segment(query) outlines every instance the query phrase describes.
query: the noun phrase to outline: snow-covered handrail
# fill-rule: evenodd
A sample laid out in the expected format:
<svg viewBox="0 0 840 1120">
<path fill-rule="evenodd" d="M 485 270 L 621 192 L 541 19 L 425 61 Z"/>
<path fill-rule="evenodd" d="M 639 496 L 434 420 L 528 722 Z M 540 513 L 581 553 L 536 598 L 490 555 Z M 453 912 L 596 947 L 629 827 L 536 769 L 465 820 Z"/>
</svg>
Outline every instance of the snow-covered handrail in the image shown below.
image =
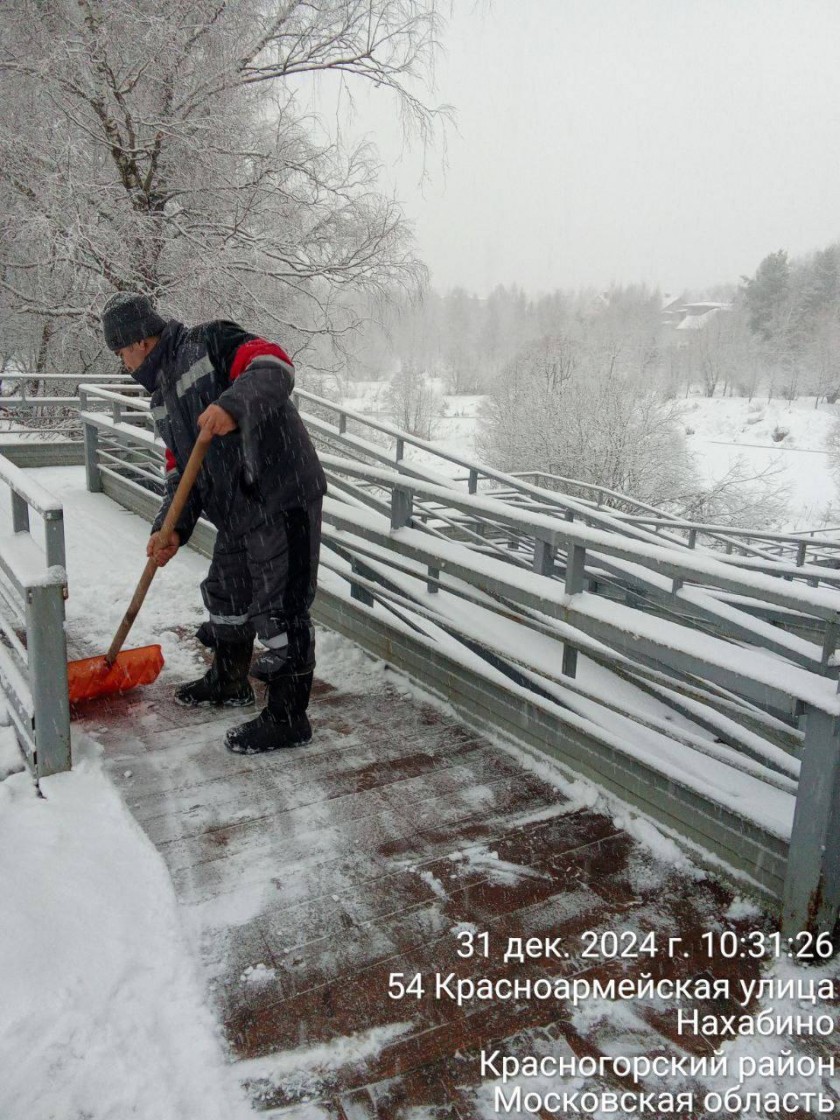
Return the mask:
<svg viewBox="0 0 840 1120">
<path fill-rule="evenodd" d="M 39 373 L 3 372 L 0 376 L 0 382 L 48 382 L 52 381 L 76 384 L 103 384 L 103 378 L 101 374 L 87 373 L 78 374 L 56 373 Z M 129 375 L 112 375 L 111 381 L 128 384 L 134 384 Z"/>
<path fill-rule="evenodd" d="M 24 472 L 0 456 L 0 483 L 9 491 L 10 525 L 0 532 L 0 629 L 4 641 L 0 647 L 0 683 L 6 696 L 10 716 L 22 748 L 35 774 L 41 777 L 70 768 L 70 742 L 66 644 L 64 629 L 64 601 L 67 588 L 62 504 Z M 43 527 L 42 541 L 31 531 L 30 514 L 38 515 Z M 25 642 L 19 636 L 19 630 L 25 631 Z"/>
<path fill-rule="evenodd" d="M 0 456 L 0 477 L 10 490 L 25 502 L 27 506 L 45 518 L 63 520 L 63 505 L 25 472 L 7 460 Z M 63 558 L 49 561 L 63 564 Z"/>
<path fill-rule="evenodd" d="M 524 600 L 542 616 L 553 616 L 574 642 L 578 628 L 600 644 L 617 663 L 628 655 L 644 664 L 668 664 L 677 675 L 698 673 L 729 688 L 734 687 L 757 704 L 782 705 L 786 696 L 801 703 L 805 718 L 805 742 L 791 829 L 784 885 L 782 923 L 785 934 L 830 932 L 834 928 L 840 904 L 838 828 L 840 824 L 840 702 L 834 682 L 752 650 L 747 657 L 742 647 L 647 615 L 643 612 L 601 600 L 583 591 L 582 560 L 570 550 L 564 593 L 545 577 L 515 569 L 492 558 L 477 556 L 455 542 L 430 541 L 427 535 L 411 527 L 411 483 L 397 476 L 392 493 L 392 515 L 387 537 L 383 532 L 382 515 L 327 498 L 323 512 L 328 526 L 339 530 L 338 553 L 353 557 L 348 578 L 358 588 L 354 598 L 373 607 L 376 602 L 376 581 L 383 580 L 383 606 L 387 606 L 396 582 L 386 566 L 377 578 L 376 565 L 353 545 L 353 536 L 374 540 L 428 567 L 430 593 L 445 571 L 450 580 L 463 581 L 500 602 L 500 618 L 510 619 L 507 605 Z M 561 673 L 575 676 L 575 661 L 564 648 Z M 446 611 L 438 621 L 445 634 L 453 630 Z M 538 691 L 545 695 L 545 685 L 537 676 Z M 788 706 L 787 717 L 794 718 L 797 708 Z M 479 645 L 487 645 L 479 636 L 486 626 L 476 633 Z"/>
<path fill-rule="evenodd" d="M 558 511 L 559 515 L 654 543 L 668 542 L 678 548 L 693 550 L 701 534 L 735 552 L 739 555 L 720 555 L 721 560 L 734 566 L 744 565 L 749 558 L 765 565 L 762 570 L 769 571 L 781 562 L 777 555 L 750 542 L 755 541 L 795 545 L 794 564 L 801 568 L 809 550 L 819 552 L 822 542 L 807 537 L 706 524 L 665 516 L 655 507 L 604 487 L 541 472 L 504 473 L 483 463 L 449 451 L 394 426 L 302 389 L 295 389 L 295 400 L 335 414 L 338 423 L 331 424 L 315 413 L 304 415 L 308 428 L 328 440 L 339 440 L 351 453 L 426 481 L 459 489 L 456 483 L 466 481 L 468 493 L 477 493 L 480 481 L 511 491 L 516 496 Z M 81 411 L 87 411 L 96 402 L 110 404 L 114 419 L 120 421 L 120 407 L 148 413 L 148 401 L 141 395 L 126 401 L 112 385 L 93 384 L 80 386 Z M 581 498 L 527 482 L 527 477 L 555 478 L 567 485 L 585 488 L 652 514 L 651 519 L 627 514 Z M 405 458 L 405 448 L 413 447 L 425 457 L 463 469 L 464 478 L 456 478 Z M 393 452 L 348 431 L 348 421 L 389 438 L 395 444 Z M 686 539 L 666 532 L 670 528 L 686 533 Z M 142 394 L 140 387 L 132 383 L 122 387 Z M 819 578 L 824 578 L 825 569 L 820 567 Z"/>
<path fill-rule="evenodd" d="M 586 519 L 605 528 L 614 528 L 616 520 L 626 526 L 618 531 L 627 533 L 626 525 L 636 525 L 639 539 L 651 539 L 661 535 L 646 533 L 647 524 L 666 525 L 657 518 L 663 512 L 647 503 L 602 486 L 540 471 L 504 473 L 486 464 L 441 448 L 433 443 L 322 397 L 301 389 L 295 391 L 296 398 L 336 414 L 338 422 L 332 434 L 358 446 L 360 438 L 347 435 L 347 421 L 387 436 L 395 442 L 395 455 L 380 458 L 383 463 L 387 458 L 402 472 L 421 476 L 426 472 L 416 464 L 409 465 L 404 458 L 405 447 L 412 447 L 437 461 L 463 468 L 470 493 L 476 492 L 480 481 L 487 481 L 561 510 L 564 514 Z M 797 565 L 804 563 L 807 547 L 819 544 L 803 537 L 725 526 L 708 526 L 672 517 L 668 523 L 670 527 L 684 529 L 688 540 L 669 535 L 665 538 L 678 547 L 694 549 L 699 532 L 731 548 L 769 561 L 773 558 L 762 550 L 750 545 L 752 539 L 794 544 L 798 547 L 795 556 Z M 528 482 L 529 478 L 554 478 L 562 484 L 592 491 L 597 495 L 595 503 Z M 656 520 L 649 522 L 615 510 L 608 510 L 601 503 L 601 497 L 608 497 L 652 514 Z M 729 556 L 727 561 L 734 564 L 741 562 L 737 556 Z M 312 425 L 312 418 L 307 416 L 307 423 Z"/>
<path fill-rule="evenodd" d="M 555 549 L 561 547 L 566 550 L 576 545 L 593 549 L 602 554 L 645 565 L 674 581 L 710 584 L 730 592 L 763 598 L 767 601 L 832 621 L 840 620 L 840 591 L 789 582 L 782 577 L 795 575 L 816 578 L 840 586 L 840 574 L 813 566 L 777 565 L 767 568 L 756 564 L 751 573 L 711 555 L 691 553 L 665 545 L 660 541 L 644 541 L 544 514 L 520 510 L 494 498 L 466 494 L 329 454 L 321 454 L 322 463 L 333 471 L 375 483 L 390 490 L 399 489 L 474 516 L 481 515 L 491 521 L 509 525 Z"/>
<path fill-rule="evenodd" d="M 142 388 L 127 377 L 112 375 L 110 381 L 97 374 L 58 374 L 6 373 L 0 376 L 0 383 L 13 389 L 11 393 L 0 395 L 0 412 L 12 421 L 20 417 L 19 426 L 11 430 L 16 434 L 20 432 L 49 434 L 54 437 L 58 431 L 71 438 L 82 430 L 78 413 L 84 408 L 100 407 L 94 403 L 86 402 L 84 395 L 87 389 L 95 387 L 103 392 L 142 393 Z M 62 395 L 49 395 L 50 389 L 60 391 L 64 387 L 68 387 Z M 31 422 L 34 413 L 37 419 L 37 428 L 33 429 Z"/>
</svg>

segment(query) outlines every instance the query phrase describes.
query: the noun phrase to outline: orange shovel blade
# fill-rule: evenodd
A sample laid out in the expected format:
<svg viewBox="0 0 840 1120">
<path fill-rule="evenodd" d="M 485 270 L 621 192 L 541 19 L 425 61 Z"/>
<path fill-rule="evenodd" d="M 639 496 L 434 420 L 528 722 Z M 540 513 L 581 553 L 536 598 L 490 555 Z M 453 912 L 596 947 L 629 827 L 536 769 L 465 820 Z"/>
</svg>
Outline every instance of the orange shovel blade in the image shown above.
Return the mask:
<svg viewBox="0 0 840 1120">
<path fill-rule="evenodd" d="M 154 645 L 120 652 L 112 666 L 107 665 L 104 655 L 70 662 L 68 666 L 68 689 L 70 702 L 74 704 L 84 701 L 128 691 L 139 685 L 152 683 L 158 676 L 164 663 L 161 647 Z"/>
</svg>

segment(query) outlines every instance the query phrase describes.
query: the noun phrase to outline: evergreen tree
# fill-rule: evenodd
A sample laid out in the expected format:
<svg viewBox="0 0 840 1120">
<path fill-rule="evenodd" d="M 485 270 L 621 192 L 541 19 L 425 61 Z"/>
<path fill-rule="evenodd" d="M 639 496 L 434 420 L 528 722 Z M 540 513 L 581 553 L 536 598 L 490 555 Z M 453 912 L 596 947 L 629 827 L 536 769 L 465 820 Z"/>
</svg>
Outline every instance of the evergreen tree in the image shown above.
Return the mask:
<svg viewBox="0 0 840 1120">
<path fill-rule="evenodd" d="M 777 334 L 784 323 L 790 292 L 790 267 L 786 250 L 780 250 L 765 257 L 759 265 L 754 278 L 743 277 L 743 292 L 751 330 L 765 341 L 769 341 Z"/>
</svg>

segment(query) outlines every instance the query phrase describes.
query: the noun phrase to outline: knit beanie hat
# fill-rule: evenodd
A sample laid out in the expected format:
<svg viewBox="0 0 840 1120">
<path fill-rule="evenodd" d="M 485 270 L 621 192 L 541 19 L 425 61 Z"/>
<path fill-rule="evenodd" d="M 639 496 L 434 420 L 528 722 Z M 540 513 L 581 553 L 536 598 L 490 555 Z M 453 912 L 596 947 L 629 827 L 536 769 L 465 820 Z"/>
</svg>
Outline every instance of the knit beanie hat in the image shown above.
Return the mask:
<svg viewBox="0 0 840 1120">
<path fill-rule="evenodd" d="M 146 338 L 160 335 L 166 325 L 166 321 L 156 312 L 148 296 L 134 292 L 118 292 L 107 301 L 102 311 L 102 327 L 106 343 L 110 350 L 116 352 Z"/>
</svg>

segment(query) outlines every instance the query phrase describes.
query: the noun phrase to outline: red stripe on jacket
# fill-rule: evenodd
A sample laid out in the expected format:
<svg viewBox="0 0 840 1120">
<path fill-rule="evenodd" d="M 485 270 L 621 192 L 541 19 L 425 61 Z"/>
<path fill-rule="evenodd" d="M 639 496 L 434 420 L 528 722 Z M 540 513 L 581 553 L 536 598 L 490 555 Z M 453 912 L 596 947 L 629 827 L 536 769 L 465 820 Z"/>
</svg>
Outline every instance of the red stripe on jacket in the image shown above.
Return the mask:
<svg viewBox="0 0 840 1120">
<path fill-rule="evenodd" d="M 229 375 L 232 382 L 243 373 L 255 358 L 268 355 L 279 359 L 293 368 L 293 363 L 284 350 L 277 344 L 261 339 L 254 339 L 239 346 L 236 351 Z M 172 452 L 167 448 L 165 452 L 165 468 L 167 473 L 177 468 L 176 460 Z"/>
<path fill-rule="evenodd" d="M 230 370 L 230 380 L 234 380 L 246 370 L 251 361 L 260 356 L 271 356 L 279 359 L 293 368 L 293 363 L 284 350 L 277 344 L 261 339 L 254 339 L 237 347 L 237 349 Z"/>
</svg>

